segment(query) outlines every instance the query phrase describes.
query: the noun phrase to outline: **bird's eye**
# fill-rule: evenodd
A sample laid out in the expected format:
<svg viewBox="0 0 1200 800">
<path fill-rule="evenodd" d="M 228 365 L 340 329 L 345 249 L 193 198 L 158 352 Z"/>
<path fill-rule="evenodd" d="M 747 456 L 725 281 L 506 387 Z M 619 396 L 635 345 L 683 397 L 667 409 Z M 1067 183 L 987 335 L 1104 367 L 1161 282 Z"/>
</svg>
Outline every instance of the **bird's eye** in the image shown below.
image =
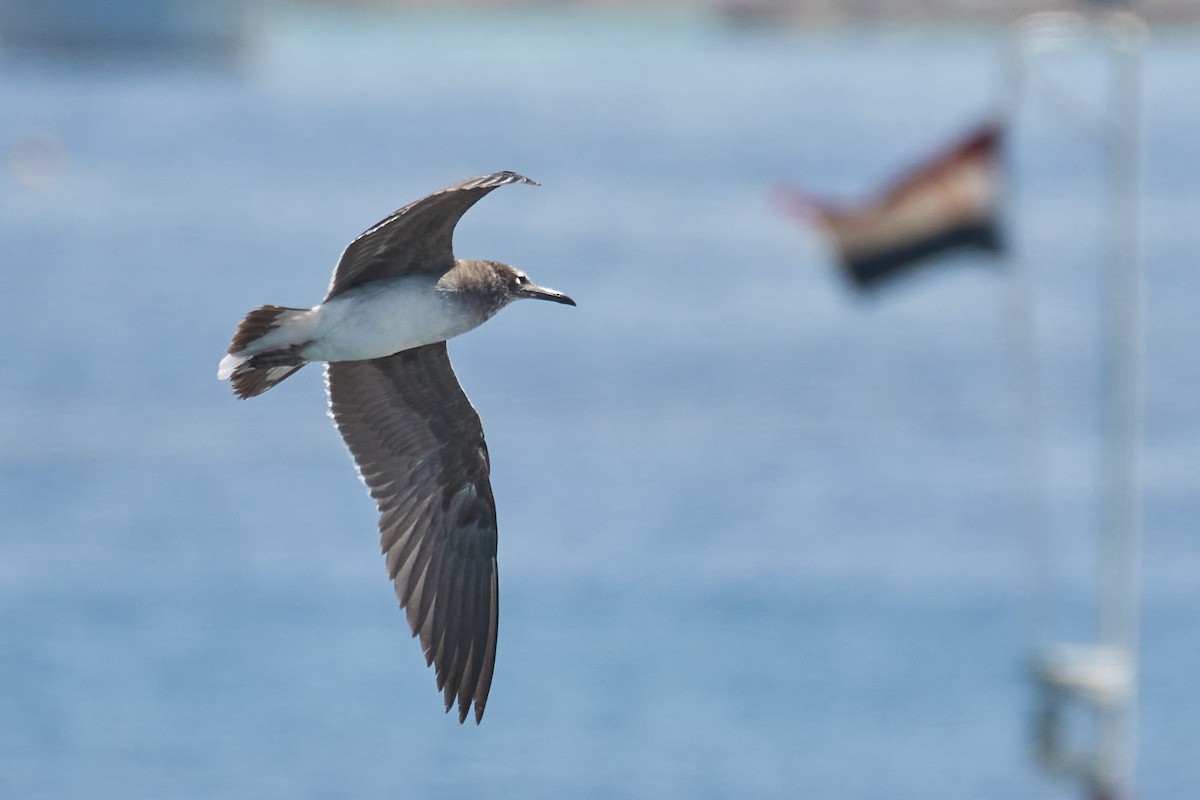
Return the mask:
<svg viewBox="0 0 1200 800">
<path fill-rule="evenodd" d="M 516 273 L 515 283 L 519 286 L 525 285 L 529 283 L 529 279 L 527 277 L 524 273 Z"/>
</svg>

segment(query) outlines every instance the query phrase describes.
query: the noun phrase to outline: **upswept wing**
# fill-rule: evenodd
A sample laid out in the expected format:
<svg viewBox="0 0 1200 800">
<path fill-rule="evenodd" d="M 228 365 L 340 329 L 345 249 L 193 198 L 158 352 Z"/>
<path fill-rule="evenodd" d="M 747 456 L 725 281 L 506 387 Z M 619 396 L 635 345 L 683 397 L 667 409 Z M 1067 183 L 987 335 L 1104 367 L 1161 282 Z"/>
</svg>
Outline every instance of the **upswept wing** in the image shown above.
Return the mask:
<svg viewBox="0 0 1200 800">
<path fill-rule="evenodd" d="M 325 301 L 363 283 L 415 273 L 443 274 L 455 265 L 452 245 L 453 231 L 458 221 L 469 208 L 494 189 L 507 184 L 522 183 L 537 185 L 535 181 L 513 172 L 505 171 L 463 181 L 403 207 L 362 233 L 345 249 L 335 269 Z"/>
<path fill-rule="evenodd" d="M 489 459 L 480 421 L 452 371 L 444 341 L 373 360 L 328 363 L 325 374 L 331 413 L 380 512 L 381 545 L 400 605 L 405 608 L 413 635 L 419 637 L 427 662 L 434 665 L 448 711 L 457 699 L 460 723 L 474 703 L 476 723 L 482 718 L 493 674 L 498 622 L 497 537 L 495 506 L 489 479 Z"/>
</svg>

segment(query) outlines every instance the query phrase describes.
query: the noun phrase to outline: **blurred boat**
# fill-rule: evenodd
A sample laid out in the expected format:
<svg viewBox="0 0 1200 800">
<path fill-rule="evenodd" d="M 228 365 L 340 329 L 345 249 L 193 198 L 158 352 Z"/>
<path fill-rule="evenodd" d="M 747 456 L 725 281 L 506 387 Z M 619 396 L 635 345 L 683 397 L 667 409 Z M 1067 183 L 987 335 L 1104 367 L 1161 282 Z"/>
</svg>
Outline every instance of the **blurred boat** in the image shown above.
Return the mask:
<svg viewBox="0 0 1200 800">
<path fill-rule="evenodd" d="M 244 44 L 249 5 L 247 0 L 50 0 L 0 0 L 0 40 L 7 49 L 63 51 L 92 54 L 166 53 L 223 55 L 236 53 Z"/>
</svg>

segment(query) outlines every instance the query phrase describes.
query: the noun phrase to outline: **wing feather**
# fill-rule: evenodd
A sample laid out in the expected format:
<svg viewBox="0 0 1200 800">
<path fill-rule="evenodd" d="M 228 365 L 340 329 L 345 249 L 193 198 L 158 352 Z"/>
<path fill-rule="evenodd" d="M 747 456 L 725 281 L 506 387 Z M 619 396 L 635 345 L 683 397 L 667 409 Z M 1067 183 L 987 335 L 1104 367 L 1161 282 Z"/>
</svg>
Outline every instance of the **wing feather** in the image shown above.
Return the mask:
<svg viewBox="0 0 1200 800">
<path fill-rule="evenodd" d="M 476 722 L 482 718 L 494 668 L 498 606 L 496 571 L 496 521 L 487 451 L 479 419 L 452 372 L 444 341 L 370 361 L 333 362 L 327 365 L 326 378 L 331 413 L 380 512 L 381 548 L 400 603 L 445 696 L 447 711 L 457 702 L 461 722 L 474 705 Z"/>
<path fill-rule="evenodd" d="M 408 204 L 366 230 L 352 241 L 343 252 L 336 267 L 325 300 L 364 283 L 414 273 L 442 274 L 455 266 L 452 244 L 453 229 L 464 213 L 483 197 L 497 187 L 514 183 L 537 184 L 530 179 L 512 172 L 505 171 L 466 180 Z"/>
</svg>

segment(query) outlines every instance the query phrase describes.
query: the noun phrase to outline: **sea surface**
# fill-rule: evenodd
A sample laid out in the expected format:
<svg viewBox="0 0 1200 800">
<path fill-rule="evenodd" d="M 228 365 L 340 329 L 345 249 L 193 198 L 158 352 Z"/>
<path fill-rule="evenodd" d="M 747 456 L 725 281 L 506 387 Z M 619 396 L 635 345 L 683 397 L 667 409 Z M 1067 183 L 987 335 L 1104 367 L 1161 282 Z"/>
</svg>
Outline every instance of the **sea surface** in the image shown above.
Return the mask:
<svg viewBox="0 0 1200 800">
<path fill-rule="evenodd" d="M 959 255 L 863 297 L 840 278 L 824 236 L 780 212 L 773 191 L 785 182 L 831 197 L 863 198 L 979 121 L 1013 110 L 1008 32 L 985 28 L 731 29 L 708 17 L 548 11 L 495 15 L 264 14 L 235 62 L 0 53 L 0 334 L 0 798 L 83 798 L 793 798 L 909 800 L 1080 797 L 1076 785 L 1039 774 L 1032 756 L 1033 697 L 1026 662 L 1035 637 L 1083 641 L 1094 635 L 1105 363 L 1100 271 L 1106 225 L 1091 105 L 1103 98 L 1092 63 L 1070 63 L 1014 115 L 1009 232 L 1018 261 Z M 238 319 L 258 304 L 315 305 L 344 244 L 389 211 L 460 178 L 512 168 L 543 184 L 502 188 L 474 207 L 457 230 L 457 254 L 510 261 L 579 304 L 520 303 L 449 347 L 461 381 L 486 424 L 500 524 L 501 628 L 495 678 L 483 725 L 459 725 L 443 705 L 384 574 L 372 506 L 326 413 L 319 368 L 309 367 L 263 397 L 237 403 L 214 373 Z M 1145 437 L 1137 784 L 1143 800 L 1200 798 L 1200 143 L 1200 34 L 1155 29 L 1146 54 L 1140 220 L 1145 287 Z M 1026 402 L 1031 370 L 1042 376 L 1035 425 Z M 1027 512 L 1030 490 L 1049 498 L 1042 526 Z M 1022 298 L 1034 298 L 1034 330 L 1021 323 Z"/>
</svg>

